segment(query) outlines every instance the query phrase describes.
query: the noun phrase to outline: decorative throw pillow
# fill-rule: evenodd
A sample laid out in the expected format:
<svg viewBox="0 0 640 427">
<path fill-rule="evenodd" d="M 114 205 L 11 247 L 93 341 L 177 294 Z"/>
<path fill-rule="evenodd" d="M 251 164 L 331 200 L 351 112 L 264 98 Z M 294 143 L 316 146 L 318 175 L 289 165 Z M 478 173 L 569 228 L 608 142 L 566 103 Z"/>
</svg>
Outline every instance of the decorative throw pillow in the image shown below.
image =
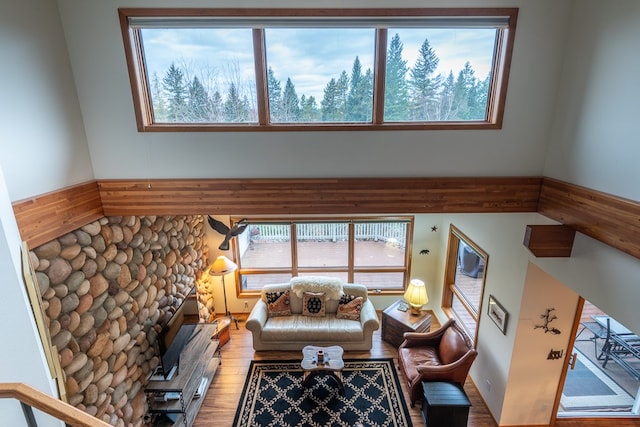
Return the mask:
<svg viewBox="0 0 640 427">
<path fill-rule="evenodd" d="M 325 293 L 319 293 L 305 292 L 303 296 L 303 310 L 302 314 L 306 316 L 312 316 L 321 317 L 325 316 L 326 305 L 325 302 Z"/>
<path fill-rule="evenodd" d="M 284 291 L 274 292 L 267 292 L 265 296 L 266 296 L 267 303 L 268 317 L 285 316 L 291 315 L 290 300 L 290 293 L 289 289 Z"/>
<path fill-rule="evenodd" d="M 350 295 L 344 294 L 340 299 L 339 304 L 337 309 L 336 318 L 339 318 L 353 320 L 359 320 L 363 304 L 364 299 L 360 296 Z"/>
</svg>

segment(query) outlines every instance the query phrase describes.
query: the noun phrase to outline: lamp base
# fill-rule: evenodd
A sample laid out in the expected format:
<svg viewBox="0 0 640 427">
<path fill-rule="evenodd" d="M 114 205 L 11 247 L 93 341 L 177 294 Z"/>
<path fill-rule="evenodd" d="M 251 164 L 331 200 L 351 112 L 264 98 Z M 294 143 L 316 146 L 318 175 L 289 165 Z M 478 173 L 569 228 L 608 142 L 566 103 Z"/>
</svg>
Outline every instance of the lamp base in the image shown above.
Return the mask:
<svg viewBox="0 0 640 427">
<path fill-rule="evenodd" d="M 410 314 L 413 315 L 420 315 L 422 311 L 422 306 L 416 306 L 410 305 Z"/>
</svg>

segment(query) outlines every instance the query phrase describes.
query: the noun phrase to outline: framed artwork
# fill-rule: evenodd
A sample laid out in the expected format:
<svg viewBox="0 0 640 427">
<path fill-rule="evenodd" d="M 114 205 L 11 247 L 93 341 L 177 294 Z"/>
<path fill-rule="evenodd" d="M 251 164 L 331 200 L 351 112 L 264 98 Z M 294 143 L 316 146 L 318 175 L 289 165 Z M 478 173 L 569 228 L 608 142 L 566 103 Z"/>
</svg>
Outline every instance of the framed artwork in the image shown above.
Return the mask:
<svg viewBox="0 0 640 427">
<path fill-rule="evenodd" d="M 488 315 L 498 327 L 502 333 L 506 335 L 506 329 L 508 317 L 508 312 L 504 308 L 497 300 L 493 295 L 489 295 L 488 311 Z"/>
</svg>

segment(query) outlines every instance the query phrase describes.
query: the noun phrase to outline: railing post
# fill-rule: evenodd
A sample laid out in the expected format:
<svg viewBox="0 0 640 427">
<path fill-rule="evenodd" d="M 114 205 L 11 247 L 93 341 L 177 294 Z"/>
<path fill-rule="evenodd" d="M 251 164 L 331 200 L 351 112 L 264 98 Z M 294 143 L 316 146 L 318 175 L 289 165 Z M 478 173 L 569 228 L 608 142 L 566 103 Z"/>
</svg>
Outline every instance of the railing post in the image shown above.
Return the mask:
<svg viewBox="0 0 640 427">
<path fill-rule="evenodd" d="M 26 404 L 22 402 L 20 402 L 28 427 L 37 427 L 37 423 L 36 423 L 32 408 L 31 406 Z"/>
</svg>

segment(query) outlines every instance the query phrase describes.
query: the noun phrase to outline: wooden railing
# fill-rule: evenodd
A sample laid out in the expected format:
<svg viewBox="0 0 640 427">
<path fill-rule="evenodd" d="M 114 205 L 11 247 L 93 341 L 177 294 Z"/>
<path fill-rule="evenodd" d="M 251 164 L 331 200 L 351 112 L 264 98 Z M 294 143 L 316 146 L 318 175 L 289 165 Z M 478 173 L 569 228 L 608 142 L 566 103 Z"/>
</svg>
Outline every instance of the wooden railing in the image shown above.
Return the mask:
<svg viewBox="0 0 640 427">
<path fill-rule="evenodd" d="M 32 408 L 35 408 L 64 422 L 69 426 L 78 427 L 111 427 L 111 425 L 100 420 L 66 403 L 23 383 L 0 383 L 0 398 L 12 398 L 17 399 L 21 403 L 27 424 L 29 427 L 37 426 L 33 413 Z"/>
</svg>

